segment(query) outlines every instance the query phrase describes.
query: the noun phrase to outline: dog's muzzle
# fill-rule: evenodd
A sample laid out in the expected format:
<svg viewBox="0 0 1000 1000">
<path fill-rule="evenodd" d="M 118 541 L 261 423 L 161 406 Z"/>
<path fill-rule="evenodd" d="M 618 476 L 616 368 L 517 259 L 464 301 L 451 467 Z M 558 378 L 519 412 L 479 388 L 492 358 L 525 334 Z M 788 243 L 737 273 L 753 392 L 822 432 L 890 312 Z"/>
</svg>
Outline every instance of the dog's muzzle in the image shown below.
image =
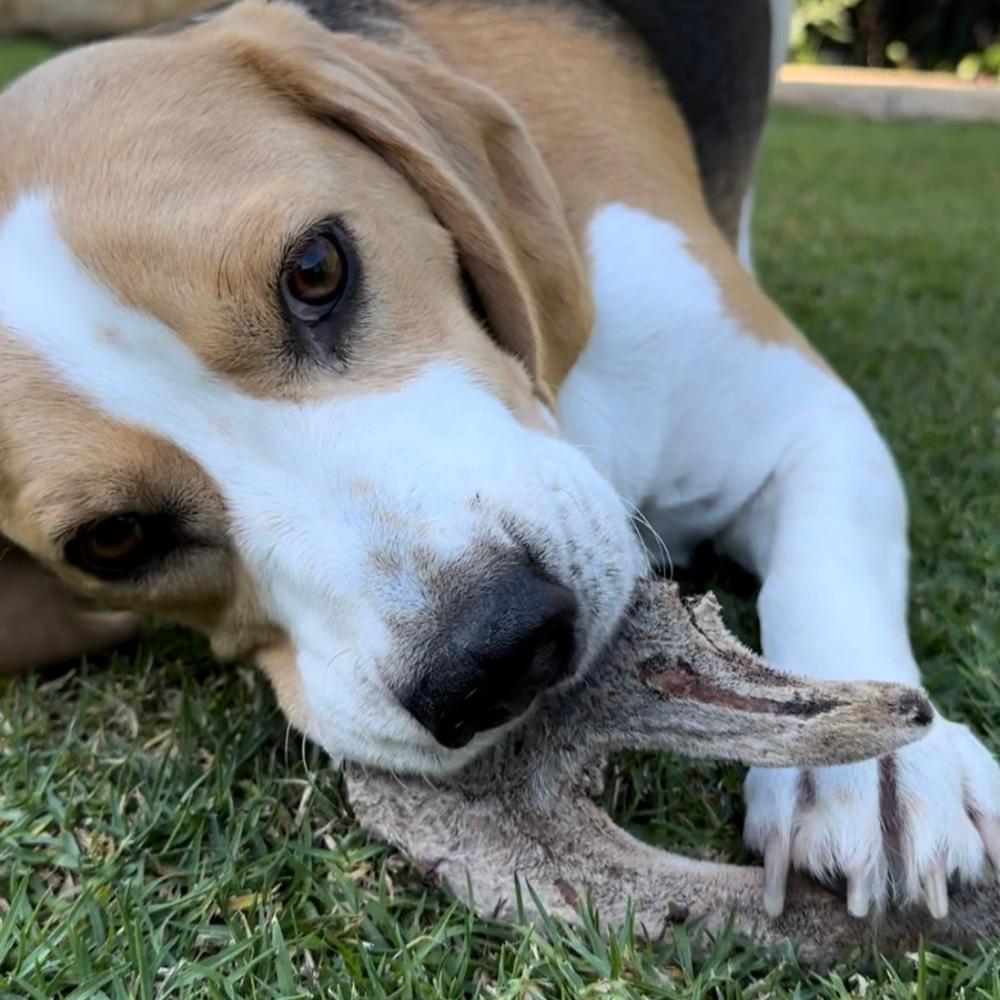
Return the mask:
<svg viewBox="0 0 1000 1000">
<path fill-rule="evenodd" d="M 525 563 L 505 568 L 477 587 L 464 586 L 465 596 L 442 610 L 445 640 L 427 658 L 419 679 L 400 699 L 404 707 L 443 746 L 456 749 L 467 745 L 478 733 L 501 726 L 524 713 L 538 694 L 572 674 L 576 659 L 577 600 L 568 588 L 550 579 L 532 565 Z"/>
</svg>

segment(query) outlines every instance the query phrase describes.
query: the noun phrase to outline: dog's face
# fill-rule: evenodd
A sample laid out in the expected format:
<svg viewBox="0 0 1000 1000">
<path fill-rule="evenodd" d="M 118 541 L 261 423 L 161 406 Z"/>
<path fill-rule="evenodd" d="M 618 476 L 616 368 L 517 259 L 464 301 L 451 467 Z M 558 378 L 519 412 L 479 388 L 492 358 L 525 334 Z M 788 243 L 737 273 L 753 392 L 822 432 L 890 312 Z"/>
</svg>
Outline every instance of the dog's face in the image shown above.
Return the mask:
<svg viewBox="0 0 1000 1000">
<path fill-rule="evenodd" d="M 291 721 L 334 753 L 402 769 L 439 770 L 459 764 L 526 707 L 539 690 L 584 667 L 609 637 L 643 563 L 627 515 L 587 459 L 558 437 L 544 389 L 586 334 L 589 297 L 555 192 L 534 151 L 503 106 L 422 59 L 357 39 L 328 35 L 292 7 L 251 3 L 177 35 L 114 42 L 62 56 L 14 85 L 0 106 L 0 531 L 81 592 L 109 604 L 147 609 L 204 630 L 222 657 L 254 657 L 269 675 Z"/>
</svg>

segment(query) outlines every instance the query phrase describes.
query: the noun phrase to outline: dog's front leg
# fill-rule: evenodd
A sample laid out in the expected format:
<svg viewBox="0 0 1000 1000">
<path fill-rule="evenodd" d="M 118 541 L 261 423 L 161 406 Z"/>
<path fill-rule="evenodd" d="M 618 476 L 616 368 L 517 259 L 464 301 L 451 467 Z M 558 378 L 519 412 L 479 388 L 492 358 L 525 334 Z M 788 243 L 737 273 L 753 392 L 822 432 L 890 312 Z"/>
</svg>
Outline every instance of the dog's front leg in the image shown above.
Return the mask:
<svg viewBox="0 0 1000 1000">
<path fill-rule="evenodd" d="M 907 580 L 906 506 L 902 485 L 888 450 L 859 401 L 831 377 L 829 389 L 798 415 L 791 441 L 763 486 L 737 518 L 723 542 L 761 576 L 758 606 L 764 654 L 778 666 L 827 679 L 886 680 L 920 683 L 906 624 Z M 751 769 L 746 782 L 746 841 L 766 859 L 766 908 L 774 915 L 783 909 L 787 871 L 792 866 L 825 880 L 846 877 L 848 909 L 859 917 L 890 902 L 923 902 L 935 917 L 947 913 L 949 882 L 974 882 L 1000 872 L 1000 767 L 967 728 L 938 717 L 928 737 L 886 758 L 848 766 L 816 769 Z"/>
<path fill-rule="evenodd" d="M 759 610 L 765 657 L 789 672 L 833 680 L 881 680 L 920 683 L 906 627 L 907 555 L 905 498 L 892 458 L 864 408 L 754 282 L 708 226 L 682 227 L 625 205 L 604 208 L 591 225 L 598 320 L 592 342 L 560 393 L 560 413 L 569 437 L 581 443 L 623 495 L 645 513 L 678 559 L 708 536 L 762 579 Z M 989 874 L 989 858 L 1000 871 L 1000 767 L 966 728 L 938 718 L 929 736 L 887 759 L 836 768 L 751 770 L 748 780 L 746 837 L 766 857 L 768 910 L 780 912 L 790 865 L 825 879 L 846 877 L 851 912 L 861 915 L 891 899 L 924 900 L 934 914 L 945 912 L 949 877 L 977 880 Z"/>
</svg>

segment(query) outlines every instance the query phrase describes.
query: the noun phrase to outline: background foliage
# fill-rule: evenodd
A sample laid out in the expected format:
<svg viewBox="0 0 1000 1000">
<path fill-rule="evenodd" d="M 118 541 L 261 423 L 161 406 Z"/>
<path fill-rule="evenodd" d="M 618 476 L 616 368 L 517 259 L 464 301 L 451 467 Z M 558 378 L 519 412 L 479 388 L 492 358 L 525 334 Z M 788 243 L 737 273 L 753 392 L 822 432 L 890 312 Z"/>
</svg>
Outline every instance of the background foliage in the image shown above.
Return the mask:
<svg viewBox="0 0 1000 1000">
<path fill-rule="evenodd" d="M 916 69 L 955 70 L 966 79 L 1000 75 L 1000 0 L 796 0 L 792 36 L 792 51 L 796 61 L 813 62 L 818 61 L 870 66 L 903 66 Z"/>
</svg>

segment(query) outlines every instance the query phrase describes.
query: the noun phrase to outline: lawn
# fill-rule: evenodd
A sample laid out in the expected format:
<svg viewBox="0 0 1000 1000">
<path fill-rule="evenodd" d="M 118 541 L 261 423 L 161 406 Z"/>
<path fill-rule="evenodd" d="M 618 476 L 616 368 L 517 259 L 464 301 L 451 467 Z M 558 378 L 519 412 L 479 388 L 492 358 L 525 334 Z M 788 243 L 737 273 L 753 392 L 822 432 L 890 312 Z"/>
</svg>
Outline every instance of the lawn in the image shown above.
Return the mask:
<svg viewBox="0 0 1000 1000">
<path fill-rule="evenodd" d="M 868 955 L 820 975 L 731 939 L 717 941 L 708 958 L 693 958 L 688 937 L 648 946 L 624 931 L 608 940 L 568 928 L 548 939 L 530 930 L 475 920 L 408 868 L 402 858 L 356 829 L 323 755 L 286 730 L 265 683 L 251 669 L 216 666 L 201 642 L 177 630 L 149 629 L 134 654 L 0 685 L 0 997 L 568 997 L 943 996 L 1000 996 L 1000 945 L 964 957 L 928 948 L 894 963 Z M 1000 750 L 1000 355 L 1000 131 L 991 126 L 884 126 L 783 114 L 770 125 L 759 187 L 757 258 L 761 279 L 869 404 L 900 460 L 913 505 L 913 637 L 931 689 L 942 709 L 973 724 Z M 650 755 L 619 759 L 606 797 L 615 815 L 648 839 L 686 851 L 740 858 L 740 770 Z M 723 586 L 729 617 L 753 638 L 747 584 L 723 569 L 704 581 Z M 11 75 L 36 52 L 0 48 L 0 75 Z"/>
</svg>

